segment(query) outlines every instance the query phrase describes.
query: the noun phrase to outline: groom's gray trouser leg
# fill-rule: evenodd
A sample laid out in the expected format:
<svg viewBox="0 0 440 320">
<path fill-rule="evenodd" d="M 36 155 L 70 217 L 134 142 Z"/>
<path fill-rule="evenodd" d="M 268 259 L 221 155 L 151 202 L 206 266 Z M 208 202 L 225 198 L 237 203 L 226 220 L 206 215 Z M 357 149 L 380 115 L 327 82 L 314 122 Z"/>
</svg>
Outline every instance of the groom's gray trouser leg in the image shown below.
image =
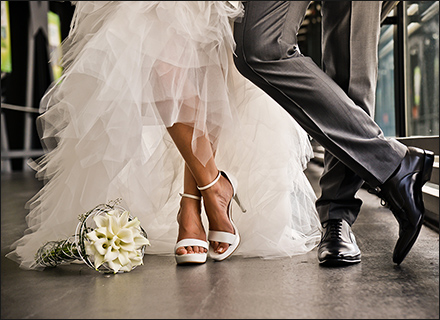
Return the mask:
<svg viewBox="0 0 440 320">
<path fill-rule="evenodd" d="M 242 74 L 261 88 L 282 106 L 314 139 L 372 186 L 376 186 L 385 182 L 396 169 L 404 156 L 407 148 L 395 140 L 385 139 L 381 130 L 366 112 L 352 101 L 342 89 L 309 58 L 304 56 L 299 52 L 296 35 L 304 16 L 309 3 L 308 1 L 247 1 L 245 5 L 245 15 L 240 23 L 236 23 L 234 31 L 237 44 L 235 62 L 238 69 Z"/>
<path fill-rule="evenodd" d="M 380 15 L 383 1 L 323 1 L 321 10 L 322 16 L 322 68 L 347 94 L 349 98 L 371 116 L 374 117 L 375 96 L 377 80 L 378 54 L 378 45 L 380 34 Z M 354 197 L 364 181 L 357 175 L 329 152 L 325 150 L 324 159 L 324 171 L 320 180 L 321 195 L 315 204 L 322 223 L 330 219 L 345 219 L 351 226 L 356 219 L 362 204 L 361 199 Z"/>
</svg>

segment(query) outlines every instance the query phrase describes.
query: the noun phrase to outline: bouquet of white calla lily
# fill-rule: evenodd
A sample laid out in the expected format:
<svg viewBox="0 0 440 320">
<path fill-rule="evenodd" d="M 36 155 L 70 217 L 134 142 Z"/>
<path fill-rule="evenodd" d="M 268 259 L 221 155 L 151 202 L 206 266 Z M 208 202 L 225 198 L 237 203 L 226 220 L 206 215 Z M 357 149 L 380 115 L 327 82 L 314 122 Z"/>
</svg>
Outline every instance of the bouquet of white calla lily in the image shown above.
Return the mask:
<svg viewBox="0 0 440 320">
<path fill-rule="evenodd" d="M 51 241 L 42 246 L 38 251 L 36 255 L 36 263 L 42 266 L 55 266 L 77 260 L 81 260 L 90 267 L 98 271 L 108 273 L 129 272 L 137 266 L 142 265 L 145 248 L 150 244 L 146 233 L 140 224 L 138 218 L 131 217 L 129 212 L 123 208 L 117 205 L 122 199 L 118 199 L 107 204 L 100 204 L 93 209 L 79 217 L 80 223 L 78 224 L 75 236 L 65 240 L 59 241 Z M 92 219 L 94 227 L 88 225 Z"/>
<path fill-rule="evenodd" d="M 97 270 L 103 263 L 108 263 L 109 267 L 115 272 L 122 271 L 129 271 L 135 266 L 142 264 L 142 258 L 141 247 L 149 244 L 148 239 L 141 235 L 140 224 L 139 220 L 136 218 L 129 220 L 129 211 L 124 211 L 119 217 L 116 209 L 106 213 L 106 215 L 95 216 L 93 219 L 98 227 L 94 230 L 86 234 L 89 241 L 85 245 L 86 253 L 90 256 L 94 256 L 94 265 Z"/>
</svg>

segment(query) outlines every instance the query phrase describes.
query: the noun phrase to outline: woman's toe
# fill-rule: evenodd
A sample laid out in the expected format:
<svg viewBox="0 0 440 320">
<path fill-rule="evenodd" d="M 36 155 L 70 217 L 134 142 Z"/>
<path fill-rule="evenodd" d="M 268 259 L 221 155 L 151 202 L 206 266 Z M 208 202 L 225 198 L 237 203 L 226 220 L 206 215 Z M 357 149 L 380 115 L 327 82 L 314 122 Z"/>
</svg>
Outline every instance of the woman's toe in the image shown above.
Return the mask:
<svg viewBox="0 0 440 320">
<path fill-rule="evenodd" d="M 225 243 L 220 243 L 218 247 L 217 248 L 216 252 L 220 254 L 224 253 L 227 249 L 228 249 L 229 245 Z"/>
<path fill-rule="evenodd" d="M 185 247 L 180 247 L 176 249 L 176 254 L 178 255 L 182 255 L 187 254 L 187 249 L 186 251 Z"/>
<path fill-rule="evenodd" d="M 211 244 L 210 245 L 214 251 L 215 252 L 217 252 L 217 250 L 219 243 L 214 241 L 213 241 L 209 243 Z"/>
</svg>

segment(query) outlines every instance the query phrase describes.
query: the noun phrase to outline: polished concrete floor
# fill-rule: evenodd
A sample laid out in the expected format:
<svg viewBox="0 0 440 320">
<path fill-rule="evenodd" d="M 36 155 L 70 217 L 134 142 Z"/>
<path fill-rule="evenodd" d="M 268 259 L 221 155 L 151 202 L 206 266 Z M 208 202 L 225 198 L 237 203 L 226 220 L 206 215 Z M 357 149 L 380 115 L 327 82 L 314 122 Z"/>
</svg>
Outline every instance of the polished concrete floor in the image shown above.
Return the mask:
<svg viewBox="0 0 440 320">
<path fill-rule="evenodd" d="M 176 266 L 173 256 L 144 256 L 145 265 L 126 274 L 104 275 L 78 264 L 61 266 L 43 271 L 25 271 L 18 268 L 16 263 L 4 257 L 9 250 L 9 245 L 21 236 L 25 226 L 25 214 L 24 204 L 41 186 L 31 173 L 2 174 L 1 197 L 1 319 L 116 319 L 120 318 L 183 319 L 235 319 L 239 318 L 312 319 L 439 319 L 439 233 L 424 226 L 411 252 L 400 266 L 393 265 L 391 258 L 392 252 L 397 236 L 398 226 L 391 212 L 381 206 L 379 199 L 363 190 L 358 193 L 364 204 L 361 213 L 353 228 L 363 255 L 361 263 L 343 268 L 325 268 L 318 265 L 315 250 L 306 255 L 276 260 L 246 259 L 236 256 L 219 263 L 211 261 L 199 266 Z M 313 186 L 318 193 L 317 180 L 322 168 L 312 162 L 306 172 Z"/>
</svg>

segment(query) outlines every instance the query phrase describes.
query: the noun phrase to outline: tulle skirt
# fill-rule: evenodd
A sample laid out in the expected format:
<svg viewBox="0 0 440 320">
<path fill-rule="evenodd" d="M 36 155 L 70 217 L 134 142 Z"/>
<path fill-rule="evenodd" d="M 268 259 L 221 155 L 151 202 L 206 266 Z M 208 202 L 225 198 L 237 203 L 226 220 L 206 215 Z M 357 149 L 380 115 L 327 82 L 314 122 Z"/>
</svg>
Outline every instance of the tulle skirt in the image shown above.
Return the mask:
<svg viewBox="0 0 440 320">
<path fill-rule="evenodd" d="M 192 150 L 203 165 L 213 154 L 199 143 L 201 137 L 208 137 L 216 151 L 217 167 L 234 175 L 238 181 L 238 194 L 248 212 L 242 213 L 234 203 L 233 218 L 243 240 L 235 254 L 250 257 L 274 258 L 306 253 L 316 246 L 320 238 L 320 224 L 314 205 L 316 195 L 303 172 L 313 152 L 307 134 L 277 103 L 238 73 L 232 61 L 234 46 L 231 22 L 242 14 L 242 6 L 235 8 L 224 1 L 78 1 L 70 33 L 62 46 L 64 71 L 62 77 L 49 88 L 41 102 L 42 114 L 37 120 L 40 137 L 48 152 L 33 164 L 38 178 L 44 180 L 44 187 L 26 204 L 30 211 L 26 218 L 28 227 L 24 236 L 14 243 L 8 257 L 18 262 L 23 269 L 42 269 L 34 263 L 35 252 L 47 241 L 64 239 L 74 234 L 79 215 L 102 203 L 122 197 L 122 205 L 139 219 L 151 243 L 145 254 L 173 254 L 178 228 L 176 220 L 183 183 L 184 162 L 166 129 L 177 122 L 193 126 Z M 208 230 L 209 226 L 206 215 L 202 214 L 204 226 Z"/>
</svg>

